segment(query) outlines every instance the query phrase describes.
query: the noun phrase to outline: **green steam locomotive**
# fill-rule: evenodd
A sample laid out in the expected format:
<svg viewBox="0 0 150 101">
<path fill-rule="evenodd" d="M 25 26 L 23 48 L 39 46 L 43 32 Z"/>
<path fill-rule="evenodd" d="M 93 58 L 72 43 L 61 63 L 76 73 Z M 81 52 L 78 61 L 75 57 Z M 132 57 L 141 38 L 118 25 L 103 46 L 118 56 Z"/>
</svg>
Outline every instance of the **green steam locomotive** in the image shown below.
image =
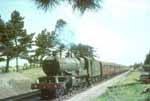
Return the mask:
<svg viewBox="0 0 150 101">
<path fill-rule="evenodd" d="M 84 87 L 89 86 L 95 83 L 107 78 L 124 72 L 128 70 L 128 67 L 118 64 L 106 62 L 99 61 L 95 59 L 87 57 L 60 57 L 50 56 L 46 58 L 45 58 L 42 65 L 43 70 L 47 76 L 39 78 L 39 82 L 31 85 L 32 89 L 39 89 L 41 92 L 41 97 L 45 99 L 48 99 L 52 97 L 57 97 L 62 96 L 70 91 Z"/>
</svg>

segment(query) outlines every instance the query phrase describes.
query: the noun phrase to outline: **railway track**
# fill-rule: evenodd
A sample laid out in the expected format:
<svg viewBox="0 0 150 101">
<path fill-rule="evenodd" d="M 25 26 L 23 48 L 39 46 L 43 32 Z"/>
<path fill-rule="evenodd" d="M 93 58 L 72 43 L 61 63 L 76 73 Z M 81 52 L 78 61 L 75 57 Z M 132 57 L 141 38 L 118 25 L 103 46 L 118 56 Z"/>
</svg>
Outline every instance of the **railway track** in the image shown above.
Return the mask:
<svg viewBox="0 0 150 101">
<path fill-rule="evenodd" d="M 82 88 L 74 89 L 75 90 L 71 91 L 67 94 L 63 96 L 61 96 L 58 98 L 53 99 L 49 100 L 42 100 L 40 96 L 40 91 L 36 91 L 32 92 L 19 95 L 10 97 L 4 99 L 0 99 L 0 101 L 63 101 L 68 99 L 79 93 L 80 93 L 92 87 L 86 87 Z M 98 82 L 97 84 L 99 84 Z"/>
<path fill-rule="evenodd" d="M 26 99 L 31 98 L 36 96 L 40 96 L 40 91 L 35 91 L 31 92 L 23 94 L 10 97 L 2 99 L 0 99 L 0 101 L 23 101 L 23 99 Z"/>
</svg>

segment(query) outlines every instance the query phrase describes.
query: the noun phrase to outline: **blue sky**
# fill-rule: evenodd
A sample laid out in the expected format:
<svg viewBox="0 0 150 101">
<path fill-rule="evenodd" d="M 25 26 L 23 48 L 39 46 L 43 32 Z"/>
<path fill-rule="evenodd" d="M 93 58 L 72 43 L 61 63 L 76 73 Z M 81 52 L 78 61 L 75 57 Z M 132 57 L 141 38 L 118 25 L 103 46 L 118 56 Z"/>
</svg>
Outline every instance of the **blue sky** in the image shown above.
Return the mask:
<svg viewBox="0 0 150 101">
<path fill-rule="evenodd" d="M 10 19 L 10 15 L 13 10 L 19 11 L 24 18 L 25 23 L 25 27 L 29 33 L 35 32 L 38 33 L 43 29 L 46 28 L 50 31 L 54 29 L 56 21 L 60 18 L 65 19 L 68 23 L 69 28 L 74 34 L 75 40 L 82 43 L 91 45 L 95 47 L 97 51 L 97 55 L 99 56 L 101 60 L 115 62 L 128 65 L 137 62 L 143 62 L 145 55 L 149 52 L 150 48 L 150 27 L 149 29 L 150 23 L 150 0 L 103 0 L 102 8 L 95 12 L 88 11 L 84 13 L 81 17 L 77 12 L 74 12 L 70 6 L 66 4 L 64 4 L 46 12 L 42 10 L 38 9 L 32 0 L 0 0 L 0 15 L 4 21 L 8 21 Z M 68 38 L 69 34 L 67 37 Z"/>
</svg>

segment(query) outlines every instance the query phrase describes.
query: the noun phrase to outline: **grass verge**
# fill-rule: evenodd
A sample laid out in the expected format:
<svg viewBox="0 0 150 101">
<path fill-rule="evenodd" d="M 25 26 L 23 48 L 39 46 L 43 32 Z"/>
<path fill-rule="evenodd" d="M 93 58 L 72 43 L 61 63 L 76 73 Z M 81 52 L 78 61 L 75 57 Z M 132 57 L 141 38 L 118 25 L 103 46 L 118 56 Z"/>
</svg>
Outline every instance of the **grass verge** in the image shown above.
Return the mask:
<svg viewBox="0 0 150 101">
<path fill-rule="evenodd" d="M 45 76 L 45 74 L 42 69 L 43 68 L 34 68 L 26 70 L 20 72 L 21 74 L 27 77 L 28 77 L 34 81 L 35 81 L 39 78 L 37 77 Z"/>
<path fill-rule="evenodd" d="M 117 83 L 114 87 L 109 88 L 106 92 L 106 93 L 99 97 L 98 97 L 96 101 L 150 101 L 150 94 L 148 93 L 142 93 L 145 88 L 150 87 L 150 84 L 142 84 L 137 81 L 138 77 L 139 79 L 140 73 L 140 72 L 136 70 L 132 72 L 131 72 L 125 80 Z M 118 85 L 120 86 L 117 86 Z"/>
</svg>

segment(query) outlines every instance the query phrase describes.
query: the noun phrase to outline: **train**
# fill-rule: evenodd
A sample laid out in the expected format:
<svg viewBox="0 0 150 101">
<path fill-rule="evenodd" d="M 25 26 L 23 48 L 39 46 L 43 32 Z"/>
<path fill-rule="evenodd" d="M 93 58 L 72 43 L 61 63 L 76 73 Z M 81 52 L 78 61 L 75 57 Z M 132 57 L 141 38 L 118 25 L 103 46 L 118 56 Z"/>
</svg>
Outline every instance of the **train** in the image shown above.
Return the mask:
<svg viewBox="0 0 150 101">
<path fill-rule="evenodd" d="M 97 82 L 102 81 L 102 80 L 124 72 L 128 70 L 128 67 L 123 65 L 107 62 L 100 61 L 96 59 L 84 56 L 85 57 L 63 57 L 49 56 L 45 58 L 42 63 L 42 68 L 46 76 L 42 77 L 39 78 L 37 83 L 32 84 L 31 87 L 33 89 L 37 89 L 41 91 L 41 95 L 42 99 L 48 99 L 53 97 L 57 97 L 56 98 L 64 95 L 70 91 L 77 89 L 84 88 L 82 87 L 87 87 Z"/>
</svg>

